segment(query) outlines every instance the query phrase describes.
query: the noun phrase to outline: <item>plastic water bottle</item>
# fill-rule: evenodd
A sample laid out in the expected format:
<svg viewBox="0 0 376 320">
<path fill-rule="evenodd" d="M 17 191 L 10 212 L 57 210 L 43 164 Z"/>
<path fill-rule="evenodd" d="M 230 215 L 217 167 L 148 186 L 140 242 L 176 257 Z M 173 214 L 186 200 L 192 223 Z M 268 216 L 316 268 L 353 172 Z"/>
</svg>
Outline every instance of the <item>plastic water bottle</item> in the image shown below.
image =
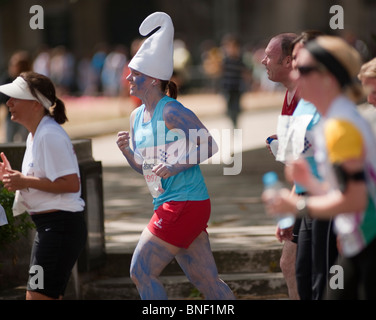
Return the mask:
<svg viewBox="0 0 376 320">
<path fill-rule="evenodd" d="M 279 140 L 269 137 L 268 136 L 267 141 L 274 156 L 275 157 L 276 157 L 278 149 L 279 142 L 277 141 Z"/>
<path fill-rule="evenodd" d="M 283 186 L 283 185 L 278 179 L 278 177 L 276 173 L 272 171 L 265 173 L 263 177 L 264 191 L 268 193 L 268 197 L 270 200 L 268 201 L 273 201 L 277 195 L 277 193 Z M 277 215 L 278 224 L 280 229 L 285 229 L 291 227 L 295 222 L 295 217 L 293 214 L 289 214 L 285 213 L 286 214 L 280 214 L 279 216 Z"/>
</svg>

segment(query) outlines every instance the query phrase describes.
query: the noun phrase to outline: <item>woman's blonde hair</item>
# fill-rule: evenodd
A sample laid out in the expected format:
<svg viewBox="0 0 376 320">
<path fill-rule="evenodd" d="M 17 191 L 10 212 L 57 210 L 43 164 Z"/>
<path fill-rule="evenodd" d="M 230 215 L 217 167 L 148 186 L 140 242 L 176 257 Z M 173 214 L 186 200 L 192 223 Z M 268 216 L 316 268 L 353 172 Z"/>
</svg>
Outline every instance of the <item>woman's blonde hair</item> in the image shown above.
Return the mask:
<svg viewBox="0 0 376 320">
<path fill-rule="evenodd" d="M 358 75 L 359 80 L 361 80 L 365 78 L 376 78 L 376 58 L 374 58 L 364 64 L 363 64 Z"/>
<path fill-rule="evenodd" d="M 356 102 L 360 101 L 364 95 L 358 76 L 362 63 L 361 57 L 357 50 L 340 37 L 332 36 L 328 36 L 320 36 L 311 42 L 314 45 L 311 45 L 312 51 L 308 50 L 313 54 L 314 58 L 324 65 L 337 79 L 346 95 L 351 99 Z"/>
</svg>

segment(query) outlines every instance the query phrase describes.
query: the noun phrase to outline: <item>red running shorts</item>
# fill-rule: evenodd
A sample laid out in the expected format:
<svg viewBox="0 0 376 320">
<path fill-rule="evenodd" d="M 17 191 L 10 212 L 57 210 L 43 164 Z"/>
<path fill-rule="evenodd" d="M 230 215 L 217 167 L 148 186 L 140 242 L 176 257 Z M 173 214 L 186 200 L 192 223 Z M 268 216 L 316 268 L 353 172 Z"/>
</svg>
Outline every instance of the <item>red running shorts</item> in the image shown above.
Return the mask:
<svg viewBox="0 0 376 320">
<path fill-rule="evenodd" d="M 207 224 L 210 218 L 211 206 L 210 199 L 200 201 L 172 201 L 164 203 L 158 207 L 147 226 L 150 232 L 159 238 L 177 247 L 188 249 L 189 246 L 202 231 L 206 232 Z"/>
</svg>

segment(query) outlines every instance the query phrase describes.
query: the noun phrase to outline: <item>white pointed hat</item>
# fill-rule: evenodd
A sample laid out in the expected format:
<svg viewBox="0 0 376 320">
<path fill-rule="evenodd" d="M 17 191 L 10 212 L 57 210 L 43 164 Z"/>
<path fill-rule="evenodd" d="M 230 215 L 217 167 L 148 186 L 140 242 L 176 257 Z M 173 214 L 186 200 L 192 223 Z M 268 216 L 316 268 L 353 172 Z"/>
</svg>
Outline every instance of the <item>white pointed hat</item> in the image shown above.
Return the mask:
<svg viewBox="0 0 376 320">
<path fill-rule="evenodd" d="M 142 23 L 139 28 L 140 35 L 146 36 L 147 35 L 160 26 L 158 30 L 145 40 L 129 64 L 129 67 L 149 76 L 162 80 L 170 80 L 173 72 L 173 49 L 174 27 L 170 16 L 163 12 L 155 12 L 147 17 Z"/>
</svg>

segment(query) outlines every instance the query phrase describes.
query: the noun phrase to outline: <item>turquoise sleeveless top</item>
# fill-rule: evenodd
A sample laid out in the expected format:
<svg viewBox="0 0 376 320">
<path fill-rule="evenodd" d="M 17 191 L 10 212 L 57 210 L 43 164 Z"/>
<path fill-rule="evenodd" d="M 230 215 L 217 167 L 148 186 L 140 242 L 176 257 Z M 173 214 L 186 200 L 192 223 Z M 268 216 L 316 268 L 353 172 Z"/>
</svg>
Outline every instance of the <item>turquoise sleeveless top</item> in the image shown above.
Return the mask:
<svg viewBox="0 0 376 320">
<path fill-rule="evenodd" d="M 134 123 L 135 152 L 144 159 L 153 159 L 159 163 L 163 162 L 172 163 L 178 159 L 176 155 L 179 154 L 179 159 L 185 158 L 185 152 L 183 155 L 181 150 L 186 150 L 185 145 L 188 140 L 181 130 L 169 130 L 166 126 L 163 117 L 163 111 L 165 104 L 172 101 L 179 103 L 178 101 L 165 95 L 158 103 L 154 112 L 151 120 L 147 122 L 143 122 L 145 106 L 144 104 L 139 107 L 136 113 Z M 153 203 L 155 211 L 162 203 L 172 201 L 199 201 L 209 199 L 208 193 L 204 179 L 198 164 L 192 167 L 166 179 L 162 179 L 162 186 L 164 193 L 153 199 Z"/>
</svg>

